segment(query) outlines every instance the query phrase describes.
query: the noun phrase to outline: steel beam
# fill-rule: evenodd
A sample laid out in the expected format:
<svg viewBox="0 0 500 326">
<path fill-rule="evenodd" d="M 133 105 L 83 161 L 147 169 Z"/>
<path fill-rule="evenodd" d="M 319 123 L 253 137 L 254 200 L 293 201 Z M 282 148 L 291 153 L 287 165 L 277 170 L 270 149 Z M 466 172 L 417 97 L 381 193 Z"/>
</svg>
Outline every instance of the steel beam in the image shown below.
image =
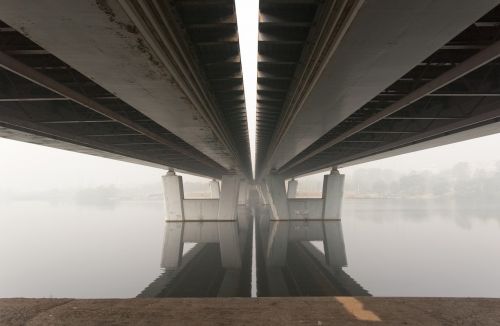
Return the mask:
<svg viewBox="0 0 500 326">
<path fill-rule="evenodd" d="M 286 130 L 281 142 L 274 148 L 270 147 L 270 153 L 262 163 L 268 165 L 258 173 L 265 175 L 268 168 L 281 169 L 293 160 L 316 141 L 397 80 L 490 10 L 499 3 L 493 0 L 477 1 L 473 4 L 465 0 L 423 1 L 411 2 L 402 7 L 397 0 L 378 1 L 366 0 L 354 19 L 332 58 L 327 65 L 295 117 L 285 124 Z M 443 21 L 443 13 L 453 16 L 453 20 Z"/>
<path fill-rule="evenodd" d="M 485 49 L 444 73 L 437 78 L 425 84 L 383 110 L 378 112 L 361 123 L 337 136 L 320 146 L 316 149 L 297 159 L 292 161 L 279 171 L 281 173 L 285 172 L 333 146 L 341 142 L 381 120 L 388 117 L 404 108 L 467 74 L 492 61 L 500 57 L 500 40 Z"/>
<path fill-rule="evenodd" d="M 188 80 L 202 86 L 202 90 L 210 93 L 205 76 L 196 69 L 179 74 L 179 59 L 192 66 L 198 66 L 197 53 L 190 44 L 186 47 L 178 47 L 179 43 L 189 43 L 189 38 L 181 20 L 178 15 L 164 17 L 174 9 L 175 3 L 160 1 L 130 1 L 114 0 L 106 1 L 82 0 L 75 2 L 69 2 L 65 0 L 42 0 L 29 2 L 13 0 L 0 1 L 0 19 L 19 33 L 27 37 L 50 54 L 46 56 L 32 56 L 35 60 L 50 59 L 54 56 L 111 93 L 164 128 L 170 131 L 192 147 L 220 165 L 226 170 L 239 167 L 232 149 L 224 142 L 232 136 L 226 132 L 224 140 L 220 137 L 223 130 L 228 131 L 226 122 L 215 124 L 213 119 L 209 120 L 205 111 L 210 105 L 205 103 L 200 104 L 190 85 L 185 87 Z M 227 78 L 232 72 L 221 71 L 218 66 L 206 72 L 208 79 Z M 144 12 L 145 17 L 129 16 L 132 12 L 127 12 L 121 4 L 132 6 L 142 11 L 142 7 L 148 6 L 154 9 Z M 215 20 L 213 27 L 225 27 L 224 22 Z M 167 34 L 163 28 L 165 24 L 175 29 Z M 143 22 L 144 17 L 149 20 L 145 24 L 135 25 L 136 20 Z M 241 78 L 241 70 L 229 76 Z M 205 12 L 195 12 L 197 16 L 204 17 Z M 43 63 L 36 63 L 32 66 L 43 67 Z M 61 63 L 51 63 L 60 67 Z M 163 42 L 167 37 L 168 43 Z M 168 51 L 173 47 L 175 51 Z"/>
<path fill-rule="evenodd" d="M 210 159 L 200 154 L 189 151 L 164 137 L 142 126 L 99 103 L 83 95 L 52 79 L 38 71 L 13 58 L 0 51 L 0 67 L 5 69 L 30 81 L 64 97 L 82 106 L 100 114 L 129 128 L 136 131 L 157 142 L 175 150 L 180 153 L 196 160 L 201 163 L 223 172 L 225 169 Z"/>
<path fill-rule="evenodd" d="M 69 101 L 71 100 L 65 97 L 12 97 L 10 98 L 0 98 L 0 102 L 24 102 L 55 101 Z M 99 97 L 93 97 L 90 99 L 95 100 L 115 100 L 119 99 L 117 97 L 109 96 L 103 96 Z"/>
<path fill-rule="evenodd" d="M 218 139 L 231 154 L 235 163 L 248 178 L 252 172 L 245 169 L 246 165 L 236 147 L 235 141 L 231 137 L 230 131 L 223 118 L 221 110 L 217 108 L 210 90 L 206 85 L 204 75 L 190 51 L 190 44 L 188 40 L 179 37 L 179 32 L 181 32 L 175 24 L 175 17 L 172 7 L 155 0 L 148 2 L 139 2 L 127 0 L 118 0 L 121 6 L 145 39 L 152 51 L 167 69 L 177 84 L 187 96 L 198 113 L 202 116 Z M 234 14 L 214 23 L 218 27 L 221 23 L 228 22 L 236 23 Z M 200 26 L 191 23 L 191 28 Z M 232 62 L 240 62 L 231 57 Z"/>
<path fill-rule="evenodd" d="M 311 168 L 306 168 L 297 173 L 290 169 L 282 173 L 287 177 L 296 176 L 323 169 L 333 166 L 338 166 L 351 161 L 359 160 L 363 158 L 411 145 L 445 136 L 449 136 L 456 132 L 476 125 L 481 126 L 488 123 L 497 123 L 500 119 L 500 108 L 481 113 L 468 118 L 466 118 L 423 132 L 418 133 L 414 135 L 380 146 L 371 148 L 362 152 L 350 155 L 324 163 L 319 164 Z"/>
<path fill-rule="evenodd" d="M 30 121 L 13 117 L 10 115 L 0 113 L 0 125 L 24 133 L 28 133 L 39 137 L 48 138 L 60 142 L 72 144 L 103 153 L 109 153 L 109 155 L 103 155 L 90 151 L 91 154 L 128 161 L 126 158 L 130 158 L 130 161 L 138 161 L 152 163 L 154 166 L 168 168 L 170 167 L 185 171 L 190 168 L 198 175 L 209 176 L 216 178 L 220 177 L 219 173 L 212 169 L 203 170 L 190 167 L 185 164 L 180 164 L 173 162 L 166 162 L 162 159 L 121 148 L 81 136 L 55 129 L 51 127 Z M 47 146 L 58 147 L 41 141 L 36 143 Z M 79 152 L 83 152 L 80 148 L 76 149 L 69 149 Z M 69 150 L 66 146 L 63 148 Z M 89 153 L 89 151 L 84 152 Z"/>
<path fill-rule="evenodd" d="M 302 51 L 306 53 L 301 54 L 301 60 L 305 62 L 296 71 L 291 87 L 283 94 L 285 102 L 283 105 L 282 113 L 273 131 L 269 144 L 266 148 L 259 148 L 259 165 L 258 178 L 265 176 L 271 169 L 276 147 L 280 144 L 291 123 L 296 117 L 300 109 L 308 96 L 314 87 L 327 64 L 332 57 L 357 13 L 360 9 L 363 1 L 359 0 L 353 1 L 342 1 L 327 2 L 321 7 L 321 11 L 317 16 L 321 23 L 318 29 L 314 30 L 314 35 L 318 35 L 314 40 L 313 45 Z M 260 54 L 259 61 L 265 61 Z M 262 161 L 264 166 L 259 166 Z M 261 20 L 261 24 L 266 22 Z"/>
</svg>

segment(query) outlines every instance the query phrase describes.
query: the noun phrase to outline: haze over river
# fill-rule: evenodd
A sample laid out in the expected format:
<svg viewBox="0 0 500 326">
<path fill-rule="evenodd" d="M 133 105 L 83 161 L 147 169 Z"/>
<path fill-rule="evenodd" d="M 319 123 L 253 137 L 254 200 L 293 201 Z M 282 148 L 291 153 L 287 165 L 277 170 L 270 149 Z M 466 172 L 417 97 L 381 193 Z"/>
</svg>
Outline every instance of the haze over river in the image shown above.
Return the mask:
<svg viewBox="0 0 500 326">
<path fill-rule="evenodd" d="M 67 201 L 55 202 L 25 199 L 4 200 L 0 205 L 0 297 L 62 297 L 91 298 L 134 297 L 161 274 L 160 263 L 164 231 L 164 209 L 162 200 L 156 199 L 137 201 L 113 200 L 95 203 Z M 374 296 L 423 296 L 500 297 L 500 205 L 491 202 L 470 204 L 463 200 L 449 199 L 356 199 L 348 198 L 344 200 L 342 222 L 348 265 L 344 270 Z"/>
</svg>

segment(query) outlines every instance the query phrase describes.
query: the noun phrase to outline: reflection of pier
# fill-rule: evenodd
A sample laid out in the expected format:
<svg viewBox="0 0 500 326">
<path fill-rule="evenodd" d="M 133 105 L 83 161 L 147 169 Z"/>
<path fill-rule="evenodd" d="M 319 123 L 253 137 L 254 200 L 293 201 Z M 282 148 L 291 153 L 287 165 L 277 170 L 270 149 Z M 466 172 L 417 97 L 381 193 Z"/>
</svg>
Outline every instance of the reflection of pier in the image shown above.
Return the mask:
<svg viewBox="0 0 500 326">
<path fill-rule="evenodd" d="M 252 229 L 252 218 L 247 214 L 240 212 L 237 221 L 211 222 L 166 222 L 164 243 L 161 264 L 164 271 L 160 276 L 140 293 L 137 297 L 200 297 L 231 296 L 250 296 L 251 283 Z M 184 250 L 185 245 L 196 243 L 192 248 Z"/>
<path fill-rule="evenodd" d="M 347 266 L 346 255 L 342 231 L 341 221 L 271 221 L 265 217 L 261 217 L 257 234 L 258 244 L 257 252 L 258 284 L 258 296 L 365 296 L 370 294 L 363 288 L 341 268 Z M 324 250 L 322 251 L 310 241 L 322 242 Z"/>
<path fill-rule="evenodd" d="M 283 178 L 279 176 L 271 176 L 257 188 L 261 202 L 259 206 L 258 223 L 256 230 L 257 246 L 256 250 L 258 277 L 258 296 L 365 296 L 370 294 L 341 269 L 347 266 L 347 261 L 341 222 L 341 207 L 343 192 L 344 176 L 334 169 L 330 173 L 324 176 L 322 198 L 297 198 L 298 181 L 289 179 L 287 191 Z M 310 242 L 322 242 L 322 251 Z"/>
<path fill-rule="evenodd" d="M 343 176 L 335 173 L 325 176 L 323 198 L 311 199 L 296 197 L 293 179 L 289 184 L 288 195 L 283 197 L 284 187 L 263 186 L 246 192 L 240 205 L 236 201 L 239 196 L 233 196 L 232 214 L 236 220 L 215 220 L 221 210 L 219 199 L 177 201 L 184 204 L 178 211 L 182 213 L 185 220 L 167 219 L 165 226 L 165 235 L 161 263 L 164 272 L 137 297 L 190 297 L 251 296 L 252 252 L 255 252 L 257 281 L 256 286 L 258 296 L 366 296 L 370 294 L 347 274 L 342 268 L 347 266 L 347 261 L 338 200 L 342 195 Z M 254 215 L 256 219 L 256 237 L 255 250 L 252 244 Z M 213 201 L 219 209 L 201 209 L 205 204 Z M 186 219 L 192 212 L 197 212 L 197 220 Z M 282 212 L 292 211 L 285 219 Z"/>
</svg>

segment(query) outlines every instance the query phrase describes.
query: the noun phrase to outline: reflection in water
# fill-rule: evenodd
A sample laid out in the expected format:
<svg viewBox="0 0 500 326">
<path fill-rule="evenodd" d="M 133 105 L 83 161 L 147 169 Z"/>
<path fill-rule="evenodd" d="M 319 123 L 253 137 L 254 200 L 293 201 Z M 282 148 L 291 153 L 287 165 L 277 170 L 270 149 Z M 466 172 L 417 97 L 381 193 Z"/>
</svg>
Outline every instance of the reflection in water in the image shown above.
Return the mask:
<svg viewBox="0 0 500 326">
<path fill-rule="evenodd" d="M 0 297 L 51 297 L 102 298 L 136 296 L 158 277 L 157 288 L 150 295 L 180 295 L 200 296 L 198 287 L 181 285 L 182 291 L 162 292 L 170 281 L 173 287 L 182 284 L 181 275 L 191 275 L 186 283 L 194 279 L 206 287 L 205 295 L 215 295 L 223 277 L 234 269 L 222 267 L 218 238 L 209 244 L 206 223 L 189 222 L 183 225 L 184 240 L 173 253 L 185 252 L 183 256 L 173 255 L 173 263 L 163 253 L 163 248 L 172 246 L 163 239 L 166 234 L 162 202 L 121 202 L 113 211 L 94 206 L 78 206 L 73 203 L 54 205 L 38 201 L 3 201 L 0 208 Z M 448 201 L 423 200 L 347 199 L 344 203 L 342 226 L 336 229 L 343 235 L 348 266 L 340 268 L 334 276 L 339 278 L 346 273 L 375 296 L 415 296 L 500 297 L 500 266 L 499 207 L 497 203 L 478 209 L 463 202 L 460 207 Z M 275 269 L 281 273 L 286 285 L 295 279 L 301 279 L 301 285 L 308 281 L 298 277 L 303 273 L 294 263 L 315 254 L 331 262 L 342 256 L 331 250 L 327 240 L 326 252 L 321 238 L 317 238 L 312 247 L 310 241 L 298 241 L 297 233 L 311 234 L 321 226 L 322 222 L 302 221 L 276 222 L 264 220 L 256 214 L 255 249 L 259 278 L 252 283 L 253 290 L 259 289 L 258 295 L 265 296 L 265 276 L 273 271 L 266 271 L 263 248 L 275 249 L 278 241 L 269 237 L 283 235 L 283 229 L 287 230 L 286 254 L 281 256 L 286 265 Z M 249 296 L 252 245 L 240 244 L 243 286 L 238 295 Z M 252 238 L 252 216 L 248 217 L 246 227 L 241 215 L 237 223 L 239 243 Z M 191 258 L 203 246 L 210 269 L 190 269 L 187 265 L 199 261 Z M 178 264 L 179 268 L 159 271 L 161 256 L 165 256 L 163 264 Z M 219 228 L 212 226 L 212 239 L 219 236 Z M 335 248 L 342 248 L 340 237 L 334 237 L 333 243 L 341 243 Z M 195 235 L 199 235 L 201 246 L 195 244 Z M 212 289 L 206 279 L 216 280 Z M 297 291 L 293 287 L 288 295 L 295 295 Z M 415 216 L 414 211 L 421 211 L 421 217 Z M 269 242 L 275 246 L 263 246 Z M 288 275 L 294 271 L 294 279 Z M 277 252 L 270 251 L 276 257 Z"/>
<path fill-rule="evenodd" d="M 432 223 L 439 219 L 452 221 L 461 228 L 466 229 L 471 229 L 473 223 L 490 221 L 496 224 L 494 225 L 500 228 L 500 220 L 499 215 L 500 207 L 500 203 L 495 201 L 487 202 L 480 202 L 472 200 L 468 200 L 458 201 L 446 199 L 349 199 L 344 199 L 344 205 L 347 209 L 344 210 L 343 214 L 357 219 L 373 221 L 377 223 L 392 222 L 398 222 L 403 220 L 408 223 Z"/>
<path fill-rule="evenodd" d="M 257 247 L 258 291 L 258 296 L 329 296 L 333 295 L 342 296 L 365 296 L 370 294 L 341 269 L 347 266 L 347 261 L 341 223 L 339 220 L 311 221 L 304 220 L 284 221 L 273 221 L 261 216 L 257 235 L 258 243 Z M 321 241 L 325 250 L 322 251 L 312 244 L 311 241 Z"/>
<path fill-rule="evenodd" d="M 137 297 L 204 297 L 227 296 L 250 296 L 251 286 L 252 226 L 252 218 L 247 212 L 240 212 L 237 222 L 166 222 L 161 264 L 164 271 L 160 276 L 140 293 Z M 186 252 L 183 246 L 188 243 L 196 243 L 196 245 Z"/>
<path fill-rule="evenodd" d="M 256 248 L 252 248 L 252 215 L 241 211 L 236 222 L 166 222 L 161 264 L 164 272 L 140 293 L 138 297 L 204 297 L 227 296 L 251 296 L 252 252 L 256 255 L 257 279 L 257 296 L 354 296 L 370 295 L 367 291 L 342 270 L 347 264 L 341 221 L 309 221 L 305 220 L 287 221 L 272 221 L 264 215 L 256 217 Z M 322 242 L 324 250 L 318 249 L 312 242 Z M 196 243 L 192 248 L 184 251 L 184 245 Z"/>
</svg>

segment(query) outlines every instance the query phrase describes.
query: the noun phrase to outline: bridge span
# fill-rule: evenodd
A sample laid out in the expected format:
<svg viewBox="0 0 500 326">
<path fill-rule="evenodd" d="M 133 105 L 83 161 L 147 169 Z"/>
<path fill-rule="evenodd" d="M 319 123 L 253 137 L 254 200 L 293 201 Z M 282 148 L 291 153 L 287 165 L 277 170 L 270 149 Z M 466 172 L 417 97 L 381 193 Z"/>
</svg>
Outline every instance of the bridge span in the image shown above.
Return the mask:
<svg viewBox="0 0 500 326">
<path fill-rule="evenodd" d="M 335 170 L 339 167 L 494 133 L 500 131 L 500 0 L 425 0 L 402 3 L 396 0 L 350 0 L 328 1 L 306 0 L 261 0 L 259 10 L 256 103 L 246 102 L 235 4 L 233 0 L 174 0 L 170 1 L 94 0 L 71 1 L 61 0 L 3 0 L 0 5 L 0 136 L 8 138 L 210 177 L 215 194 L 212 200 L 194 202 L 183 199 L 182 179 L 171 170 L 164 178 L 168 220 L 185 220 L 201 209 L 215 220 L 235 220 L 239 198 L 247 198 L 248 186 L 256 184 L 262 201 L 271 208 L 273 218 L 282 220 L 303 218 L 304 214 L 323 219 L 339 218 L 343 179 Z M 293 199 L 294 179 L 287 194 L 284 180 L 326 169 L 333 173 L 325 178 L 323 197 L 317 201 Z M 253 163 L 249 133 L 251 123 L 256 127 L 255 159 Z M 256 105 L 256 121 L 249 121 L 247 105 Z M 223 180 L 220 195 L 218 180 Z"/>
</svg>

